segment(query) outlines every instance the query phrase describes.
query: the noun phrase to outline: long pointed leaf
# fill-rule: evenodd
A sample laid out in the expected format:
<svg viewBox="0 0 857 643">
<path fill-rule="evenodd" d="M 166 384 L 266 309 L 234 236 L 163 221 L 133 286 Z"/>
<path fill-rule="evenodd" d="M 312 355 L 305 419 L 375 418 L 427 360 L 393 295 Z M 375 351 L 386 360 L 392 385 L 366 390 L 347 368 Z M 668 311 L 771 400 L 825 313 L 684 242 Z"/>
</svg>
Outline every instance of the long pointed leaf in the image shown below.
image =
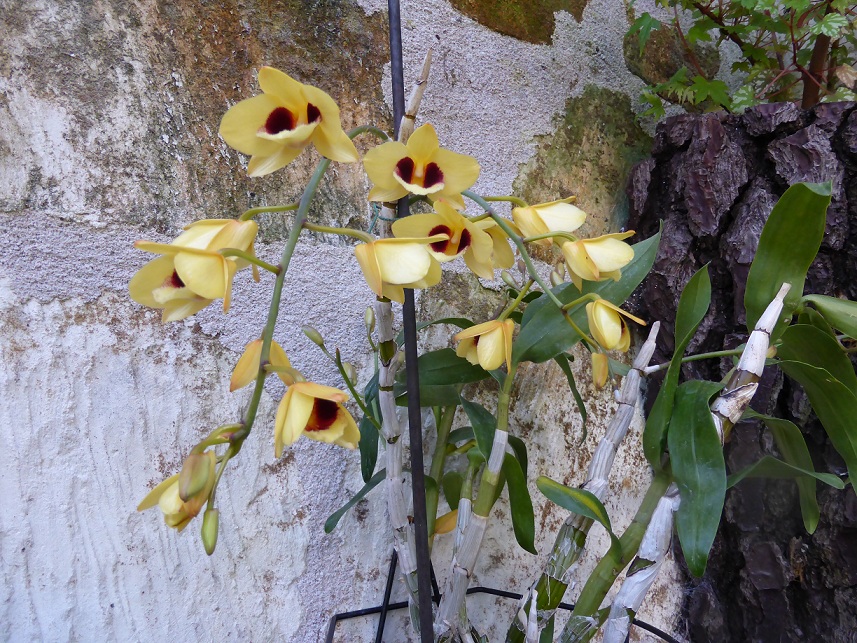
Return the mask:
<svg viewBox="0 0 857 643">
<path fill-rule="evenodd" d="M 691 572 L 699 578 L 703 575 L 719 523 L 725 498 L 726 484 L 726 474 L 722 447 L 709 408 L 709 398 L 721 388 L 720 384 L 702 381 L 688 381 L 677 388 L 668 438 L 668 442 L 673 475 L 681 496 L 681 503 L 676 514 L 676 527 L 686 561 Z"/>
<path fill-rule="evenodd" d="M 848 336 L 853 338 L 857 338 L 857 302 L 831 297 L 820 295 L 806 295 L 804 300 L 813 304 L 829 324 Z"/>
<path fill-rule="evenodd" d="M 785 298 L 782 319 L 789 318 L 801 298 L 807 271 L 818 252 L 825 228 L 826 212 L 831 199 L 831 182 L 821 184 L 799 183 L 789 187 L 775 205 L 762 231 L 757 251 L 749 272 L 744 299 L 748 331 L 752 330 L 759 318 L 785 281 L 791 284 L 791 289 Z M 773 332 L 772 339 L 777 339 L 785 326 L 781 320 Z"/>
<path fill-rule="evenodd" d="M 782 335 L 782 341 L 777 350 L 778 357 L 787 361 L 796 361 L 827 370 L 830 374 L 857 395 L 857 376 L 854 371 L 854 367 L 842 349 L 838 341 L 830 334 L 814 326 L 803 324 L 797 324 L 788 327 Z"/>
<path fill-rule="evenodd" d="M 507 453 L 504 458 L 503 467 L 507 482 L 509 491 L 510 507 L 514 532 L 518 543 L 522 548 L 533 554 L 537 553 L 534 544 L 534 514 L 532 502 L 524 473 L 517 458 Z"/>
<path fill-rule="evenodd" d="M 661 460 L 666 446 L 668 429 L 681 367 L 681 360 L 688 345 L 709 308 L 711 296 L 711 286 L 707 264 L 693 275 L 683 290 L 678 304 L 675 328 L 675 348 L 665 377 L 658 395 L 647 419 L 643 435 L 643 444 L 644 454 L 649 463 L 658 472 L 662 467 Z"/>
<path fill-rule="evenodd" d="M 576 382 L 570 364 L 570 359 L 568 355 L 563 352 L 554 357 L 554 358 L 565 375 L 570 389 L 582 419 L 582 425 L 583 433 L 581 441 L 585 440 L 587 433 L 587 412 L 581 395 L 576 385 Z"/>
<path fill-rule="evenodd" d="M 851 479 L 857 479 L 857 427 L 854 422 L 857 417 L 857 396 L 844 384 L 838 380 L 826 369 L 795 361 L 782 361 L 779 366 L 790 377 L 799 382 L 804 389 L 816 414 L 824 427 L 834 446 L 845 462 Z"/>
<path fill-rule="evenodd" d="M 331 515 L 325 523 L 324 528 L 325 533 L 329 533 L 333 531 L 344 514 L 359 501 L 365 497 L 368 493 L 385 479 L 386 473 L 386 469 L 381 469 L 373 475 L 371 479 L 342 507 Z"/>
<path fill-rule="evenodd" d="M 551 501 L 569 511 L 591 519 L 599 523 L 606 529 L 611 540 L 611 549 L 621 553 L 621 546 L 613 531 L 610 519 L 606 509 L 594 494 L 584 489 L 568 487 L 545 476 L 540 476 L 536 482 L 538 489 Z"/>
<path fill-rule="evenodd" d="M 727 477 L 727 488 L 731 488 L 746 478 L 796 479 L 809 478 L 820 481 L 838 489 L 843 489 L 845 485 L 838 477 L 832 474 L 820 473 L 810 470 L 801 468 L 769 455 L 765 455 L 756 462 L 741 471 Z"/>
<path fill-rule="evenodd" d="M 361 458 L 361 472 L 364 482 L 368 482 L 372 477 L 377 461 L 378 454 L 379 434 L 377 427 L 369 417 L 364 416 L 359 423 L 360 439 L 358 444 Z M 380 410 L 378 402 L 378 372 L 376 372 L 366 386 L 364 390 L 364 401 L 375 420 L 380 422 Z"/>
<path fill-rule="evenodd" d="M 460 400 L 461 405 L 471 422 L 475 438 L 479 449 L 486 461 L 489 459 L 493 443 L 496 426 L 496 421 L 493 415 L 478 403 L 472 402 L 462 397 Z"/>
</svg>

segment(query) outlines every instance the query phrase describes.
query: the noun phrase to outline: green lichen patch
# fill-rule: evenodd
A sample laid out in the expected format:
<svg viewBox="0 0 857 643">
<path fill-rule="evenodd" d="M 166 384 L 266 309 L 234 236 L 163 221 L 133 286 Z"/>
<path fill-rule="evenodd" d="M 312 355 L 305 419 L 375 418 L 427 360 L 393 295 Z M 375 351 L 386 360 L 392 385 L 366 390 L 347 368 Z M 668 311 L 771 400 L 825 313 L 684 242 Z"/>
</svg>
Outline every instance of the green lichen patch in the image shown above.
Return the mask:
<svg viewBox="0 0 857 643">
<path fill-rule="evenodd" d="M 550 44 L 555 26 L 554 13 L 558 11 L 567 11 L 580 23 L 588 0 L 545 0 L 537 2 L 530 0 L 451 0 L 451 4 L 459 11 L 488 28 L 505 35 L 511 36 L 520 40 L 537 44 Z"/>
<path fill-rule="evenodd" d="M 646 156 L 651 148 L 651 139 L 636 122 L 629 98 L 625 95 L 611 90 L 589 85 L 580 97 L 568 99 L 565 110 L 554 133 L 538 138 L 536 155 L 523 166 L 514 184 L 515 193 L 531 203 L 545 202 L 570 196 L 577 196 L 577 205 L 590 214 L 581 232 L 586 235 L 597 235 L 619 227 L 627 220 L 627 204 L 624 192 L 626 180 L 632 165 Z"/>
</svg>

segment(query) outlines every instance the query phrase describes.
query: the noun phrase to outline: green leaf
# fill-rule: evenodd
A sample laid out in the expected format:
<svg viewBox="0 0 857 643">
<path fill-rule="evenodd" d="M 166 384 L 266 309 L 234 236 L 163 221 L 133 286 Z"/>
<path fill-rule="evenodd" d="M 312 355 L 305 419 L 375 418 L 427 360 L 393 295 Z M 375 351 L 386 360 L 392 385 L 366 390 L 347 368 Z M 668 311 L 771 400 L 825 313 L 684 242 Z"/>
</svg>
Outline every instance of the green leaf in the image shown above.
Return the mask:
<svg viewBox="0 0 857 643">
<path fill-rule="evenodd" d="M 531 303 L 524 313 L 519 334 L 513 345 L 513 363 L 518 364 L 524 361 L 544 362 L 567 350 L 581 339 L 567 322 L 561 312 L 548 296 L 544 296 Z M 650 270 L 656 255 L 661 233 L 634 245 L 634 258 L 622 271 L 620 281 L 584 282 L 582 294 L 572 283 L 563 284 L 551 290 L 564 305 L 571 302 L 583 294 L 595 293 L 614 304 L 621 305 L 643 280 Z M 578 306 L 570 316 L 584 330 L 588 328 L 584 306 Z"/>
<path fill-rule="evenodd" d="M 844 489 L 844 484 L 836 475 L 816 472 L 814 470 L 801 468 L 769 455 L 765 455 L 758 461 L 741 471 L 727 477 L 727 488 L 731 488 L 745 478 L 796 479 L 806 477 L 818 480 L 838 489 Z"/>
<path fill-rule="evenodd" d="M 857 380 L 852 363 L 842 349 L 839 343 L 833 336 L 814 326 L 802 324 L 796 324 L 787 328 L 783 334 L 781 344 L 777 349 L 777 354 L 782 360 L 801 362 L 816 367 L 825 369 L 836 379 L 850 389 L 857 396 Z"/>
<path fill-rule="evenodd" d="M 662 469 L 661 459 L 665 449 L 675 395 L 681 368 L 681 360 L 688 345 L 709 308 L 711 296 L 711 284 L 707 264 L 695 273 L 682 291 L 677 309 L 675 331 L 675 346 L 672 358 L 658 395 L 647 419 L 643 435 L 643 451 L 650 465 L 658 472 Z"/>
<path fill-rule="evenodd" d="M 361 459 L 361 472 L 364 482 L 368 482 L 372 476 L 377 462 L 379 438 L 379 433 L 376 425 L 371 418 L 364 415 L 359 424 L 360 438 L 358 443 Z M 377 370 L 364 389 L 364 401 L 376 422 L 381 422 L 380 408 L 378 402 L 378 374 Z"/>
<path fill-rule="evenodd" d="M 469 319 L 457 317 L 446 317 L 428 321 L 421 322 L 416 325 L 416 330 L 419 331 L 431 325 L 448 324 L 456 326 L 462 329 L 468 328 L 474 325 Z M 404 329 L 399 331 L 396 337 L 396 341 L 399 346 L 404 345 Z"/>
<path fill-rule="evenodd" d="M 821 184 L 799 183 L 791 186 L 776 203 L 762 231 L 757 251 L 749 272 L 744 299 L 748 330 L 752 331 L 761 315 L 777 293 L 784 282 L 791 283 L 791 288 L 785 299 L 782 318 L 789 319 L 802 296 L 807 271 L 818 252 L 825 228 L 826 212 L 831 199 L 831 182 Z M 785 326 L 781 319 L 772 335 L 772 340 L 778 338 Z"/>
<path fill-rule="evenodd" d="M 429 475 L 425 475 L 424 478 L 427 512 L 427 530 L 429 534 L 433 534 L 435 529 L 435 522 L 437 518 L 437 511 L 439 488 L 437 481 Z"/>
<path fill-rule="evenodd" d="M 577 388 L 573 373 L 570 364 L 570 357 L 565 353 L 561 353 L 554 357 L 565 375 L 570 389 L 582 419 L 582 428 L 583 432 L 581 442 L 586 439 L 587 431 L 587 412 L 582 397 Z"/>
<path fill-rule="evenodd" d="M 533 554 L 537 553 L 534 544 L 534 514 L 532 502 L 523 471 L 517 458 L 507 453 L 504 457 L 504 461 L 502 467 L 508 484 L 511 514 L 514 532 L 518 543 L 525 550 Z"/>
<path fill-rule="evenodd" d="M 523 440 L 515 436 L 509 435 L 508 438 L 508 443 L 518 461 L 525 476 L 527 475 L 528 467 L 528 458 L 526 445 Z"/>
<path fill-rule="evenodd" d="M 325 533 L 329 533 L 333 531 L 344 514 L 352 507 L 363 498 L 376 486 L 385 479 L 386 473 L 386 469 L 381 469 L 373 475 L 371 479 L 341 508 L 332 514 L 325 523 L 324 528 Z"/>
<path fill-rule="evenodd" d="M 471 402 L 462 397 L 460 400 L 461 405 L 471 422 L 475 438 L 480 451 L 484 457 L 486 461 L 489 459 L 493 443 L 496 426 L 496 421 L 493 415 L 478 403 Z"/>
<path fill-rule="evenodd" d="M 681 503 L 676 514 L 676 528 L 687 564 L 694 576 L 701 577 L 705 570 L 709 552 L 718 528 L 725 498 L 726 484 L 726 474 L 722 447 L 709 408 L 709 399 L 721 388 L 721 384 L 703 381 L 688 381 L 677 388 L 668 441 L 673 476 L 681 494 Z"/>
<path fill-rule="evenodd" d="M 631 36 L 638 33 L 639 47 L 639 55 L 643 55 L 645 46 L 650 36 L 652 31 L 661 28 L 662 24 L 660 21 L 651 16 L 648 12 L 644 12 L 640 17 L 636 19 L 629 29 L 627 35 Z"/>
<path fill-rule="evenodd" d="M 832 328 L 821 313 L 814 309 L 809 307 L 805 307 L 798 316 L 797 323 L 814 326 L 820 330 L 832 336 L 836 336 Z"/>
<path fill-rule="evenodd" d="M 460 390 L 460 386 L 450 385 L 425 386 L 420 382 L 420 401 L 421 407 L 448 406 L 458 404 Z M 396 397 L 396 404 L 403 407 L 408 405 L 408 401 L 406 387 L 403 382 L 396 382 L 394 386 L 394 393 Z"/>
<path fill-rule="evenodd" d="M 857 338 L 857 302 L 826 296 L 813 294 L 805 296 L 803 300 L 812 304 L 829 324 L 851 338 Z"/>
<path fill-rule="evenodd" d="M 777 448 L 785 461 L 795 466 L 808 471 L 814 471 L 813 462 L 801 431 L 795 424 L 787 420 L 759 414 L 748 408 L 743 417 L 761 419 L 772 432 Z M 820 513 L 816 497 L 816 485 L 814 480 L 807 478 L 799 478 L 795 481 L 798 487 L 799 499 L 804 526 L 808 533 L 813 534 L 819 521 Z"/>
<path fill-rule="evenodd" d="M 611 539 L 611 549 L 621 553 L 621 546 L 616 536 L 613 532 L 609 516 L 605 508 L 595 495 L 585 489 L 571 488 L 557 482 L 545 476 L 540 476 L 536 482 L 538 489 L 551 501 L 569 511 L 591 519 L 601 524 L 607 531 Z"/>
<path fill-rule="evenodd" d="M 461 384 L 479 381 L 488 377 L 488 373 L 480 367 L 472 364 L 465 359 L 458 356 L 450 347 L 422 354 L 418 358 L 418 364 L 420 385 L 431 386 Z M 401 369 L 397 379 L 405 380 L 405 369 Z"/>
<path fill-rule="evenodd" d="M 800 362 L 784 360 L 780 362 L 780 368 L 790 377 L 799 382 L 804 389 L 816 414 L 824 427 L 834 446 L 845 462 L 852 480 L 857 474 L 857 427 L 854 422 L 857 417 L 857 396 L 844 384 L 835 378 L 828 370 Z"/>
<path fill-rule="evenodd" d="M 451 510 L 457 509 L 460 500 L 461 490 L 463 483 L 463 477 L 458 471 L 448 471 L 443 475 L 441 483 L 445 499 L 449 505 Z"/>
<path fill-rule="evenodd" d="M 459 442 L 464 442 L 468 440 L 474 439 L 474 435 L 472 427 L 463 427 L 452 430 L 449 435 L 447 440 L 447 444 L 456 444 Z"/>
</svg>

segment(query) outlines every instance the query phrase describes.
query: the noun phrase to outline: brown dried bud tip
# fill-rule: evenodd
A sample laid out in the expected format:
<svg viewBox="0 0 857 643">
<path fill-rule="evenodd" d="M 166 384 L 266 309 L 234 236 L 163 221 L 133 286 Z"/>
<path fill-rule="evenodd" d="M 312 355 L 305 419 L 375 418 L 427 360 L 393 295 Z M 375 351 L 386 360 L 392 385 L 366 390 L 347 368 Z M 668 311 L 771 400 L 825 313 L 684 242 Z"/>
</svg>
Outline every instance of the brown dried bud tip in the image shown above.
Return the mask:
<svg viewBox="0 0 857 643">
<path fill-rule="evenodd" d="M 324 342 L 323 338 L 319 332 L 314 328 L 308 325 L 302 327 L 303 333 L 314 343 L 320 347 L 324 347 Z"/>
</svg>

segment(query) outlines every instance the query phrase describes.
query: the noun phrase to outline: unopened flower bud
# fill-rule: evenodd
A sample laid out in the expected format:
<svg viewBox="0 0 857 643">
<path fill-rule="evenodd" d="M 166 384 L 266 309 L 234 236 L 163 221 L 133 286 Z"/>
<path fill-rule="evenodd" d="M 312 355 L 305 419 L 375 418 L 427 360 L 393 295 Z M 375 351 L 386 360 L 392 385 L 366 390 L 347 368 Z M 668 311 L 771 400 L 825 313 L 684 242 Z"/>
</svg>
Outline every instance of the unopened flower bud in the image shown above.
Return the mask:
<svg viewBox="0 0 857 643">
<path fill-rule="evenodd" d="M 208 556 L 213 554 L 215 550 L 218 536 L 219 520 L 219 510 L 215 509 L 207 509 L 204 514 L 201 532 L 201 536 L 204 548 Z"/>
<path fill-rule="evenodd" d="M 364 322 L 367 330 L 367 334 L 371 335 L 374 331 L 376 322 L 375 317 L 374 309 L 370 305 L 366 310 L 364 314 Z"/>
<path fill-rule="evenodd" d="M 357 377 L 357 373 L 354 365 L 348 362 L 342 362 L 342 368 L 346 377 L 351 383 L 355 382 Z"/>
<path fill-rule="evenodd" d="M 519 289 L 520 285 L 516 283 L 512 275 L 506 269 L 501 272 L 501 277 L 505 284 L 514 289 Z"/>
<path fill-rule="evenodd" d="M 555 287 L 561 285 L 564 281 L 564 275 L 561 274 L 554 270 L 550 274 L 550 279 L 551 285 Z"/>
<path fill-rule="evenodd" d="M 210 459 L 208 455 L 203 453 L 191 453 L 185 460 L 178 479 L 179 487 L 179 496 L 183 502 L 187 502 L 205 488 L 209 480 L 210 470 Z"/>
<path fill-rule="evenodd" d="M 609 364 L 608 357 L 603 353 L 595 352 L 591 354 L 593 381 L 596 388 L 599 389 L 603 388 L 606 384 L 609 373 Z"/>
<path fill-rule="evenodd" d="M 324 341 L 321 335 L 318 330 L 308 325 L 302 327 L 303 333 L 314 343 L 320 347 L 324 347 Z"/>
</svg>

